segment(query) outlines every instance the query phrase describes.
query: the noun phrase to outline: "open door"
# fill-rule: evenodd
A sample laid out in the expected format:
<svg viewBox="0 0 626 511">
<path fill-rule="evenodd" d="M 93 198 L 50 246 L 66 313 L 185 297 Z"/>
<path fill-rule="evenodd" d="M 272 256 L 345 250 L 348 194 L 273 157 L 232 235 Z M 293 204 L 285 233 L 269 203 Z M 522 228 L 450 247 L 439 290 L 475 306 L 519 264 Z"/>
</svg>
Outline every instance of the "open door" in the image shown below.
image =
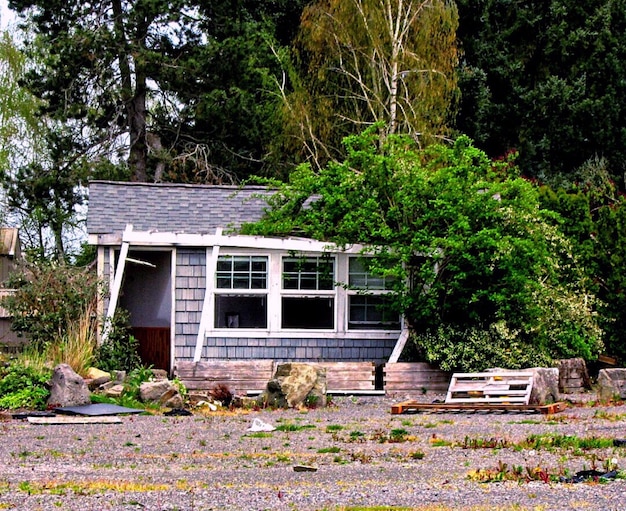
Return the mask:
<svg viewBox="0 0 626 511">
<path fill-rule="evenodd" d="M 172 251 L 150 251 L 130 250 L 127 256 L 124 279 L 120 294 L 119 305 L 129 312 L 132 334 L 139 340 L 139 351 L 143 363 L 158 369 L 170 370 L 171 358 L 171 319 L 172 299 L 171 292 L 172 288 L 171 265 Z"/>
</svg>

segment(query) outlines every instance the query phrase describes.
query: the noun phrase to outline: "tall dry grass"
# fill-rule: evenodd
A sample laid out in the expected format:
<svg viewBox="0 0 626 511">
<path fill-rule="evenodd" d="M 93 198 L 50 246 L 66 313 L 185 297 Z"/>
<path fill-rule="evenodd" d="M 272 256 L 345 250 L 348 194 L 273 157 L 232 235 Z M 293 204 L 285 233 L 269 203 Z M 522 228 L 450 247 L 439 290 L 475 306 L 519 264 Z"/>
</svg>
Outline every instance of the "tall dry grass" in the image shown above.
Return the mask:
<svg viewBox="0 0 626 511">
<path fill-rule="evenodd" d="M 76 320 L 68 322 L 68 328 L 60 337 L 49 342 L 41 349 L 28 345 L 19 356 L 20 362 L 24 365 L 41 371 L 52 368 L 61 363 L 68 364 L 78 374 L 84 377 L 94 361 L 96 345 L 96 318 L 94 305 L 89 305 Z"/>
</svg>

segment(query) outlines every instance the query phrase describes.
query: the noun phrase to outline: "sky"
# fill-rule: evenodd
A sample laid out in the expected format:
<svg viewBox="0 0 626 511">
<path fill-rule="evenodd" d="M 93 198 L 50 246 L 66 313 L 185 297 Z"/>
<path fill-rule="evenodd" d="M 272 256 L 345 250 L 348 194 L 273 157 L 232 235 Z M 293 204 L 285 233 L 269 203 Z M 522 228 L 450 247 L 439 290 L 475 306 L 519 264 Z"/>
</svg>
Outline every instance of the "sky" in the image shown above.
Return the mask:
<svg viewBox="0 0 626 511">
<path fill-rule="evenodd" d="M 15 19 L 13 13 L 8 8 L 8 4 L 7 0 L 0 0 L 0 28 L 5 29 L 8 24 Z"/>
</svg>

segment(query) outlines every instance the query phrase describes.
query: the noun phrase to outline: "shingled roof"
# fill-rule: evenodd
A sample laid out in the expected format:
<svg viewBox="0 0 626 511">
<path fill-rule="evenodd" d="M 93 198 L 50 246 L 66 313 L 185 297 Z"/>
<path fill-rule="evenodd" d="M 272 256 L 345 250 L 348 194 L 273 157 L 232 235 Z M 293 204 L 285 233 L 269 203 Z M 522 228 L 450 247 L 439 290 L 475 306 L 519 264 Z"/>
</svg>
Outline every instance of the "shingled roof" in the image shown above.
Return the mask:
<svg viewBox="0 0 626 511">
<path fill-rule="evenodd" d="M 256 221 L 261 218 L 267 205 L 260 196 L 269 193 L 266 188 L 257 186 L 238 187 L 177 184 L 159 184 L 101 181 L 92 181 L 89 185 L 89 199 L 87 219 L 87 230 L 89 234 L 122 234 L 127 224 L 132 224 L 135 231 L 150 231 L 198 234 L 213 234 L 218 226 L 225 229 L 237 228 L 244 223 Z"/>
</svg>

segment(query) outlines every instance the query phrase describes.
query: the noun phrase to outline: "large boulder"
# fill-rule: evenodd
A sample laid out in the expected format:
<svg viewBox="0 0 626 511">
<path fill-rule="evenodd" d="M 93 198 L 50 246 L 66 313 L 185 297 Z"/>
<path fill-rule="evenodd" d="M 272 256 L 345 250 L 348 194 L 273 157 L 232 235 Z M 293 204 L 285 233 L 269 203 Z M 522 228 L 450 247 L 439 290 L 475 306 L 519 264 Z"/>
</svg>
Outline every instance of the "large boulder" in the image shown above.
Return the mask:
<svg viewBox="0 0 626 511">
<path fill-rule="evenodd" d="M 608 369 L 600 369 L 597 381 L 597 388 L 598 398 L 603 401 L 606 401 L 614 399 L 626 399 L 626 368 L 608 368 Z"/>
<path fill-rule="evenodd" d="M 559 370 L 559 391 L 566 393 L 577 393 L 586 390 L 591 389 L 591 384 L 585 360 L 581 358 L 571 358 L 557 361 L 557 366 Z"/>
<path fill-rule="evenodd" d="M 268 406 L 287 408 L 297 408 L 307 405 L 324 406 L 326 402 L 326 371 L 324 367 L 303 363 L 284 363 L 277 366 L 274 376 L 268 383 L 266 389 L 259 398 L 259 401 Z"/>
<path fill-rule="evenodd" d="M 91 403 L 90 392 L 87 385 L 81 376 L 80 376 L 67 364 L 59 364 L 54 369 L 52 377 L 50 381 L 50 396 L 47 402 L 49 408 L 59 407 L 80 406 L 86 405 Z"/>
<path fill-rule="evenodd" d="M 550 368 L 536 367 L 523 370 L 533 373 L 533 384 L 529 404 L 537 405 L 541 405 L 558 402 L 560 398 L 559 387 L 559 368 Z"/>
</svg>

